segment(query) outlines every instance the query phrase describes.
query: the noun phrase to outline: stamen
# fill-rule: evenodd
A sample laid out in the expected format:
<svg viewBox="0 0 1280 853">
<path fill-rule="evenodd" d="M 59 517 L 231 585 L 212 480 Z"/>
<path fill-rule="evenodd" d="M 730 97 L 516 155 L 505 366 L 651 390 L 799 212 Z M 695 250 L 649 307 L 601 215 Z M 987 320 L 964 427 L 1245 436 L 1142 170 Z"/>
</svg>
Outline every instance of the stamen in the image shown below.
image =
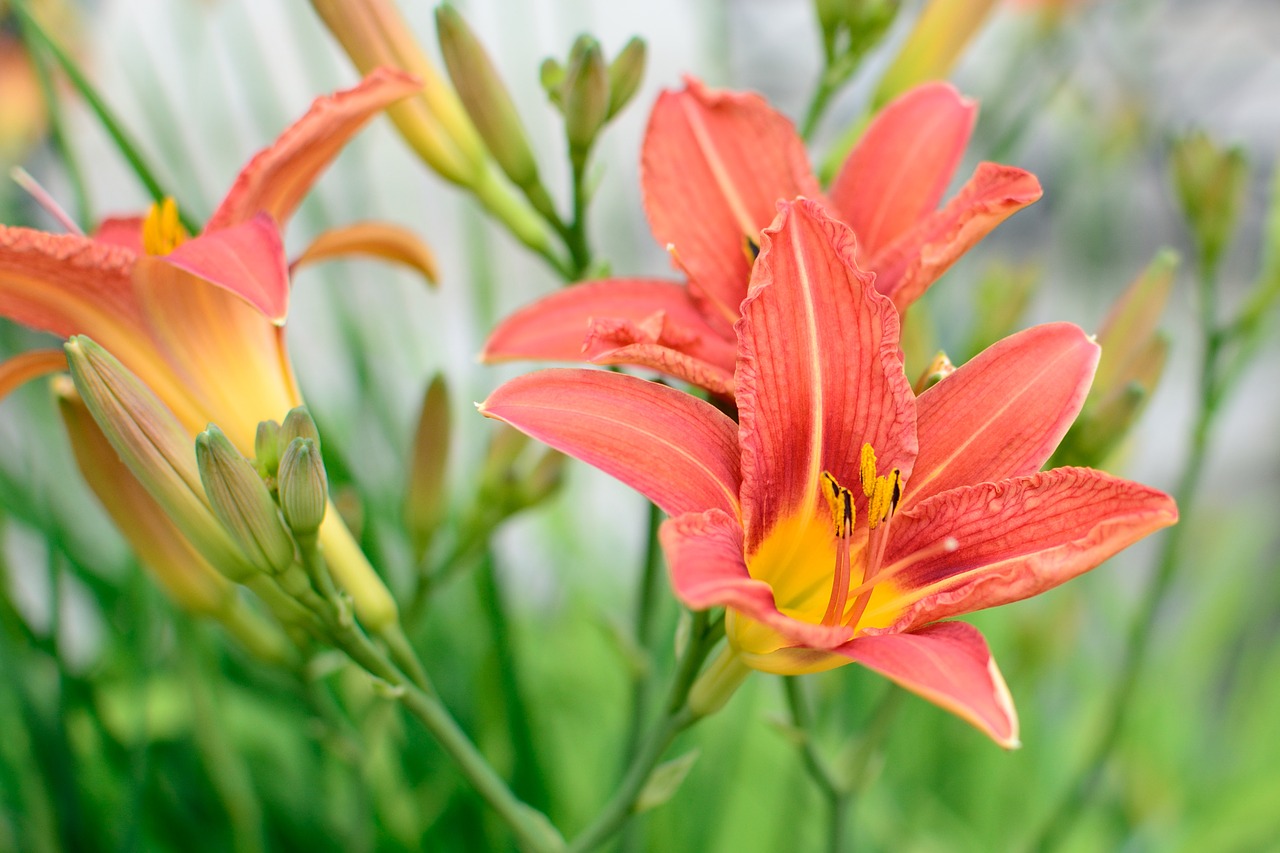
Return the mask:
<svg viewBox="0 0 1280 853">
<path fill-rule="evenodd" d="M 70 233 L 79 236 L 85 236 L 83 231 L 79 226 L 57 202 L 50 193 L 41 186 L 37 180 L 24 169 L 15 165 L 10 171 L 10 177 L 19 187 L 25 191 L 47 212 Z"/>
<path fill-rule="evenodd" d="M 188 235 L 179 218 L 176 204 L 171 197 L 167 197 L 160 203 L 151 205 L 142 227 L 143 248 L 147 255 L 166 255 L 170 253 L 185 241 Z"/>
<path fill-rule="evenodd" d="M 947 536 L 930 546 L 915 552 L 878 572 L 873 578 L 868 578 L 849 592 L 850 596 L 857 596 L 854 612 L 846 623 L 850 627 L 856 629 L 858 620 L 862 617 L 875 586 L 887 581 L 920 563 L 943 553 L 950 553 L 957 550 L 961 544 L 955 537 Z"/>
<path fill-rule="evenodd" d="M 749 235 L 743 235 L 743 250 L 748 262 L 749 267 L 758 258 L 760 251 L 759 243 Z"/>
<path fill-rule="evenodd" d="M 830 472 L 824 471 L 821 476 L 823 491 L 831 510 L 837 553 L 828 606 L 821 623 L 830 626 L 838 624 L 846 608 L 851 580 L 850 547 L 855 518 L 855 510 L 851 491 L 840 485 Z"/>
<path fill-rule="evenodd" d="M 876 457 L 874 450 L 869 443 L 864 443 L 861 451 L 860 482 L 865 496 L 871 498 L 873 494 L 875 481 L 877 472 Z"/>
</svg>

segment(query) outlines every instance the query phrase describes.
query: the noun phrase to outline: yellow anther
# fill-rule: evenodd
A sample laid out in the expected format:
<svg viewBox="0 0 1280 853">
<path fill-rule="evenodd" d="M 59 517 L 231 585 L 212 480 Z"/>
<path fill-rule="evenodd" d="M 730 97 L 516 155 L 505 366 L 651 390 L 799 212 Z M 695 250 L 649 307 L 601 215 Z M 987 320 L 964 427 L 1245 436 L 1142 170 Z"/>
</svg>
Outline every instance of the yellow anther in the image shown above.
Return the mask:
<svg viewBox="0 0 1280 853">
<path fill-rule="evenodd" d="M 875 478 L 872 491 L 868 503 L 868 527 L 873 530 L 882 522 L 887 520 L 895 510 L 901 496 L 901 475 L 899 469 L 895 468 L 887 475 Z"/>
<path fill-rule="evenodd" d="M 872 498 L 877 474 L 877 464 L 875 452 L 870 443 L 864 443 L 861 452 L 860 481 L 865 497 Z"/>
<path fill-rule="evenodd" d="M 160 203 L 153 203 L 150 208 L 142 226 L 142 239 L 144 252 L 149 255 L 165 255 L 170 253 L 185 241 L 188 235 L 180 221 L 176 204 L 171 197 L 167 197 Z"/>
<path fill-rule="evenodd" d="M 851 536 L 856 515 L 851 491 L 840 485 L 833 475 L 824 470 L 821 476 L 824 488 L 823 493 L 827 500 L 831 510 L 833 527 L 837 538 L 846 538 Z"/>
<path fill-rule="evenodd" d="M 760 252 L 760 247 L 758 242 L 750 236 L 744 234 L 743 239 L 743 251 L 749 266 L 754 263 Z"/>
</svg>

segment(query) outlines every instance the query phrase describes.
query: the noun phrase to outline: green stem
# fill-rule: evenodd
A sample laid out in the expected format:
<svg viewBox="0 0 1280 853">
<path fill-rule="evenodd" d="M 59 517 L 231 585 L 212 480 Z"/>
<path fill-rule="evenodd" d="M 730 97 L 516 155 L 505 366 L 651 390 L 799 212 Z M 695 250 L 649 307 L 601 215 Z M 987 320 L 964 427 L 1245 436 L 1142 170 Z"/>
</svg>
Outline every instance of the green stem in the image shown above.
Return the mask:
<svg viewBox="0 0 1280 853">
<path fill-rule="evenodd" d="M 30 34 L 55 60 L 98 119 L 154 201 L 159 202 L 169 195 L 149 168 L 137 145 L 73 60 L 57 43 L 29 11 L 26 0 L 12 0 L 11 7 L 21 20 L 25 32 Z M 179 205 L 180 217 L 183 225 L 192 235 L 200 231 L 199 225 L 182 212 L 183 208 Z"/>
<path fill-rule="evenodd" d="M 849 789 L 838 781 L 819 753 L 814 742 L 813 719 L 804 696 L 799 677 L 782 678 L 785 693 L 793 724 L 803 735 L 800 749 L 802 761 L 806 771 L 827 802 L 829 813 L 828 849 L 834 853 L 848 850 L 848 820 L 851 795 Z"/>
<path fill-rule="evenodd" d="M 408 680 L 359 630 L 353 627 L 334 635 L 335 643 L 353 660 L 371 674 L 387 684 L 389 694 L 395 698 L 424 725 L 474 789 L 505 822 L 524 849 L 537 853 L 561 849 L 553 840 L 554 836 L 544 815 L 519 800 L 492 768 L 434 694 L 421 689 Z"/>
<path fill-rule="evenodd" d="M 633 813 L 636 800 L 665 751 L 678 734 L 699 719 L 687 704 L 690 690 L 704 660 L 723 635 L 723 621 L 710 626 L 707 612 L 697 612 L 694 617 L 688 649 L 682 658 L 672 685 L 664 715 L 645 739 L 633 758 L 621 783 L 599 814 L 568 846 L 569 853 L 585 853 L 603 843 L 620 830 Z"/>
<path fill-rule="evenodd" d="M 75 221 L 83 225 L 89 222 L 91 206 L 83 173 L 68 141 L 64 126 L 60 99 L 52 79 L 46 57 L 33 54 L 32 59 L 41 93 L 48 112 L 51 141 L 66 174 L 75 203 Z M 24 41 L 30 42 L 30 26 L 24 22 L 21 26 Z"/>
<path fill-rule="evenodd" d="M 1202 269 L 1198 284 L 1200 325 L 1204 343 L 1199 371 L 1199 406 L 1191 437 L 1191 450 L 1175 493 L 1175 500 L 1183 516 L 1181 522 L 1166 532 L 1156 568 L 1138 608 L 1129 630 L 1124 660 L 1103 716 L 1104 726 L 1080 772 L 1050 813 L 1029 849 L 1044 852 L 1060 847 L 1074 824 L 1074 818 L 1096 791 L 1103 771 L 1120 738 L 1150 644 L 1156 619 L 1177 571 L 1188 528 L 1187 520 L 1196 502 L 1207 458 L 1212 428 L 1226 389 L 1218 379 L 1219 361 L 1225 339 L 1216 326 L 1216 284 L 1212 271 Z"/>
<path fill-rule="evenodd" d="M 811 142 L 818 125 L 830 104 L 831 99 L 838 89 L 840 81 L 833 81 L 831 65 L 825 67 L 806 110 L 801 127 L 801 137 L 806 143 Z"/>
<path fill-rule="evenodd" d="M 572 175 L 572 215 L 565 238 L 566 246 L 570 254 L 570 269 L 566 279 L 567 283 L 579 281 L 590 267 L 592 260 L 586 229 L 586 216 L 588 204 L 586 189 L 586 170 L 590 155 L 590 149 L 581 151 L 571 150 L 570 155 Z"/>
</svg>

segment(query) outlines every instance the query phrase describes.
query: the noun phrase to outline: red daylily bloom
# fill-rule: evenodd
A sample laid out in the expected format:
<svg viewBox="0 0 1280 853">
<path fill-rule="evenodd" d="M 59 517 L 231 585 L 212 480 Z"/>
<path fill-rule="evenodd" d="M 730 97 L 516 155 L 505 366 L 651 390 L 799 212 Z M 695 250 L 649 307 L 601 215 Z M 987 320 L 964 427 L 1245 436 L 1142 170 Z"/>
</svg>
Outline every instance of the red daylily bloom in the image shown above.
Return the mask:
<svg viewBox="0 0 1280 853">
<path fill-rule="evenodd" d="M 733 393 L 736 342 L 733 333 L 762 229 L 775 219 L 777 202 L 799 196 L 819 198 L 822 192 L 808 165 L 803 144 L 790 122 L 756 95 L 709 90 L 691 78 L 683 91 L 662 93 L 651 115 L 642 153 L 642 182 L 645 206 L 654 234 L 688 276 L 688 284 L 652 279 L 605 280 L 566 288 L 517 312 L 497 325 L 481 355 L 490 362 L 523 358 L 637 365 L 652 368 L 728 397 Z M 875 273 L 877 289 L 903 310 L 972 246 L 1007 217 L 1039 198 L 1042 190 L 1034 176 L 1020 169 L 983 162 L 955 198 L 936 209 L 968 143 L 977 108 L 946 83 L 930 83 L 913 89 L 886 107 L 874 120 L 832 184 L 826 206 L 858 234 L 858 265 Z"/>
<path fill-rule="evenodd" d="M 86 335 L 108 350 L 160 398 L 193 437 L 210 423 L 216 423 L 245 455 L 251 455 L 258 422 L 279 418 L 301 402 L 282 336 L 289 296 L 289 272 L 279 231 L 317 178 L 363 125 L 388 105 L 418 90 L 417 82 L 407 74 L 380 69 L 354 88 L 317 100 L 308 112 L 245 166 L 201 235 L 187 239 L 171 201 L 154 208 L 149 216 L 107 219 L 94 238 L 0 226 L 0 316 L 65 337 Z M 365 576 L 377 578 L 334 512 L 322 529 L 336 574 L 346 574 L 348 589 Z M 0 395 L 36 375 L 67 369 L 61 349 L 26 353 L 0 365 Z M 413 262 L 402 232 L 387 227 L 346 245 Z M 373 623 L 394 618 L 394 603 L 383 588 L 363 610 Z M 107 503 L 122 501 L 141 490 L 99 496 Z M 132 538 L 145 537 L 148 524 L 124 532 Z M 155 507 L 139 503 L 135 511 L 143 517 Z M 90 483 L 110 482 L 90 474 Z"/>
<path fill-rule="evenodd" d="M 902 369 L 897 311 L 856 265 L 853 233 L 809 200 L 782 204 L 779 219 L 764 234 L 737 330 L 737 423 L 696 397 L 656 383 L 602 371 L 558 369 L 522 376 L 496 389 L 480 410 L 599 468 L 640 490 L 671 516 L 660 532 L 676 594 L 692 609 L 725 606 L 728 642 L 746 666 L 782 674 L 812 673 L 856 660 L 968 720 L 1007 747 L 1017 742 L 1017 722 L 1007 689 L 979 632 L 967 624 L 939 620 L 1035 595 L 1099 564 L 1121 548 L 1177 519 L 1173 501 L 1159 491 L 1086 468 L 1039 471 L 1082 405 L 1097 361 L 1098 346 L 1070 323 L 1039 326 L 1005 338 L 915 398 Z"/>
</svg>

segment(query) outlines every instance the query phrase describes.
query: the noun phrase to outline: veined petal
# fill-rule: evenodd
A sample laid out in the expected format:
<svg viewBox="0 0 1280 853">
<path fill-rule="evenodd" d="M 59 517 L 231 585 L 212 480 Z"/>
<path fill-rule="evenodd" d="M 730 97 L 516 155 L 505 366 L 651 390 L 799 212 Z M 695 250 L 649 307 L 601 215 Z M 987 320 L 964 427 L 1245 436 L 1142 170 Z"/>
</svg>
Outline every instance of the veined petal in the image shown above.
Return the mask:
<svg viewBox="0 0 1280 853">
<path fill-rule="evenodd" d="M 674 592 L 691 609 L 702 610 L 717 606 L 729 607 L 742 617 L 729 626 L 728 639 L 734 648 L 744 653 L 749 665 L 772 671 L 764 658 L 781 648 L 832 649 L 847 641 L 851 632 L 847 626 L 826 626 L 799 621 L 778 611 L 771 586 L 750 576 L 743 558 L 743 534 L 739 521 L 720 509 L 692 512 L 669 519 L 660 527 L 660 537 L 667 560 Z"/>
<path fill-rule="evenodd" d="M 858 637 L 836 651 L 882 674 L 901 686 L 953 713 L 980 729 L 1003 747 L 1010 749 L 1019 747 L 1017 715 L 1009 691 L 982 635 L 976 628 L 961 622 L 946 622 L 925 627 L 910 633 L 890 633 Z"/>
<path fill-rule="evenodd" d="M 764 232 L 738 331 L 740 352 L 736 380 L 743 476 L 742 504 L 748 556 L 754 553 L 770 530 L 782 520 L 830 513 L 819 492 L 820 475 L 825 469 L 843 483 L 857 483 L 861 446 L 871 443 L 885 471 L 897 466 L 908 481 L 916 452 L 914 396 L 904 373 L 899 348 L 899 322 L 891 303 L 876 292 L 871 278 L 854 263 L 855 243 L 852 232 L 810 200 L 782 204 L 777 222 Z"/>
<path fill-rule="evenodd" d="M 312 263 L 355 255 L 361 255 L 402 265 L 418 272 L 432 285 L 438 281 L 438 270 L 434 255 L 424 241 L 412 230 L 386 222 L 358 222 L 349 225 L 329 229 L 321 233 L 291 265 L 295 269 Z"/>
<path fill-rule="evenodd" d="M 904 510 L 933 495 L 962 485 L 999 480 L 1034 473 L 1046 462 L 1074 420 L 1085 400 L 1099 356 L 1099 347 L 1081 329 L 1067 322 L 1036 326 L 995 343 L 920 396 L 917 401 L 917 429 L 920 451 L 900 509 Z"/>
<path fill-rule="evenodd" d="M 833 182 L 829 194 L 834 210 L 855 231 L 863 258 L 871 258 L 918 221 L 936 209 L 962 157 L 977 116 L 977 103 L 963 97 L 949 83 L 935 82 L 915 87 L 886 106 L 872 121 Z"/>
<path fill-rule="evenodd" d="M 1021 169 L 983 162 L 959 193 L 943 207 L 904 232 L 891 244 L 882 248 L 867 261 L 867 266 L 876 273 L 876 289 L 892 299 L 900 312 L 904 310 L 916 299 L 963 254 L 1009 216 L 1040 198 L 1042 190 L 1035 176 Z"/>
<path fill-rule="evenodd" d="M 697 79 L 687 78 L 685 90 L 661 94 L 650 117 L 642 152 L 642 182 L 645 208 L 653 231 L 660 244 L 672 246 L 709 318 L 726 332 L 737 317 L 750 272 L 748 241 L 758 244 L 760 230 L 774 220 L 777 201 L 803 195 L 817 198 L 822 191 L 809 170 L 805 149 L 792 124 L 757 95 L 707 89 Z"/>
<path fill-rule="evenodd" d="M 728 371 L 732 369 L 736 343 L 708 325 L 684 286 L 674 282 L 644 279 L 620 279 L 591 282 L 562 289 L 515 312 L 500 322 L 491 333 L 480 356 L 481 360 L 490 363 L 516 359 L 580 361 L 594 319 L 612 319 L 644 323 L 658 315 L 663 326 L 675 330 L 681 341 L 698 358 L 713 359 Z"/>
<path fill-rule="evenodd" d="M 933 496 L 896 516 L 876 593 L 865 617 L 868 624 L 892 624 L 890 630 L 904 631 L 940 619 L 1028 598 L 1091 569 L 1142 537 L 1177 521 L 1177 509 L 1171 498 L 1158 490 L 1087 468 L 1060 468 L 1023 477 L 953 489 Z M 955 549 L 936 547 L 949 536 Z"/>
<path fill-rule="evenodd" d="M 534 438 L 602 470 L 641 492 L 671 516 L 717 507 L 735 517 L 738 512 L 738 448 L 734 422 L 705 401 L 683 392 L 622 374 L 580 369 L 551 369 L 521 376 L 499 387 L 478 409 L 486 416 L 502 420 Z"/>
<path fill-rule="evenodd" d="M 35 378 L 52 373 L 67 370 L 67 364 L 64 352 L 59 350 L 36 350 L 20 353 L 0 363 L 0 399 L 4 398 L 18 387 Z"/>
<path fill-rule="evenodd" d="M 275 325 L 283 325 L 287 314 L 290 281 L 280 233 L 273 219 L 267 213 L 260 213 L 247 222 L 204 234 L 184 242 L 162 260 L 233 293 L 257 309 Z"/>
<path fill-rule="evenodd" d="M 374 71 L 355 87 L 315 100 L 306 114 L 282 133 L 272 145 L 258 153 L 240 173 L 227 195 L 207 224 L 206 233 L 244 222 L 261 212 L 269 213 L 277 222 L 285 223 L 322 172 L 366 122 L 389 105 L 419 90 L 420 84 L 410 74 L 383 68 Z"/>
</svg>

